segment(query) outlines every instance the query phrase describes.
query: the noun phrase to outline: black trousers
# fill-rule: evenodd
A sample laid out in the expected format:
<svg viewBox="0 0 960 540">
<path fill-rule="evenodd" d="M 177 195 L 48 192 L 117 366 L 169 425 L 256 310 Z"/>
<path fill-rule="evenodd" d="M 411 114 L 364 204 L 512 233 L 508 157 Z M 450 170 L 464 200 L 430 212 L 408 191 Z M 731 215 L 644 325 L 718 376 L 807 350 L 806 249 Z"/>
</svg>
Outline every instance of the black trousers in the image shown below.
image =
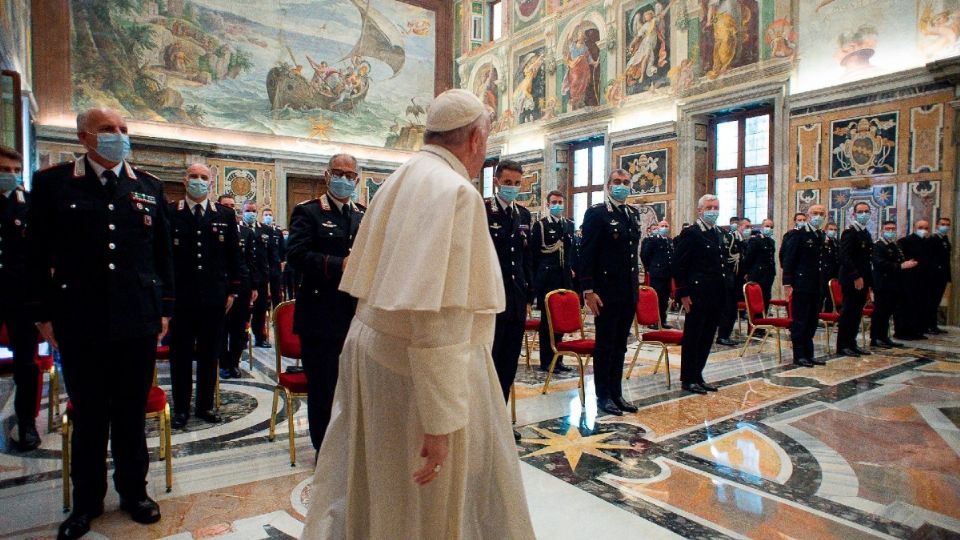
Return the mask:
<svg viewBox="0 0 960 540">
<path fill-rule="evenodd" d="M 114 486 L 122 499 L 141 500 L 146 497 L 146 479 L 149 463 L 145 439 L 145 414 L 147 397 L 152 384 L 156 355 L 156 335 L 96 343 L 60 340 L 61 364 L 67 392 L 73 407 L 72 414 L 73 432 L 71 448 L 72 457 L 71 476 L 74 486 L 73 502 L 75 511 L 95 510 L 101 507 L 106 494 L 107 450 L 108 438 L 114 463 Z"/>
<path fill-rule="evenodd" d="M 38 344 L 36 327 L 27 315 L 21 302 L 10 302 L 3 298 L 0 302 L 0 324 L 6 324 L 8 336 L 13 356 L 13 377 L 16 391 L 14 401 L 14 408 L 21 431 L 28 426 L 35 426 L 35 421 L 40 383 L 40 372 L 35 360 Z"/>
<path fill-rule="evenodd" d="M 772 296 L 772 289 L 773 281 L 772 279 L 768 281 L 758 282 L 761 288 L 763 294 L 764 306 L 764 312 L 765 314 L 769 313 L 769 309 L 770 303 Z"/>
<path fill-rule="evenodd" d="M 667 307 L 670 301 L 671 285 L 671 277 L 652 277 L 651 275 L 650 286 L 657 292 L 659 305 L 658 305 L 661 322 L 663 324 L 667 324 Z"/>
<path fill-rule="evenodd" d="M 247 345 L 248 337 L 246 329 L 246 325 L 250 318 L 250 299 L 252 293 L 250 289 L 241 289 L 230 310 L 226 315 L 224 332 L 221 341 L 222 345 L 219 366 L 225 369 L 238 368 L 241 356 Z"/>
<path fill-rule="evenodd" d="M 269 284 L 265 282 L 257 287 L 258 296 L 253 305 L 251 316 L 251 330 L 256 343 L 259 344 L 267 340 L 266 317 L 267 311 L 269 308 L 268 295 Z"/>
<path fill-rule="evenodd" d="M 929 277 L 913 269 L 903 271 L 899 289 L 900 293 L 900 301 L 905 306 L 910 306 L 909 314 L 896 319 L 896 334 L 908 337 L 923 335 L 929 328 L 930 315 L 929 310 L 930 302 Z"/>
<path fill-rule="evenodd" d="M 508 310 L 498 314 L 496 318 L 494 338 L 491 353 L 505 401 L 508 399 L 510 390 L 516 375 L 522 344 L 525 320 L 517 317 L 517 314 L 511 312 L 516 310 Z"/>
<path fill-rule="evenodd" d="M 692 303 L 690 312 L 686 316 L 684 327 L 681 351 L 681 382 L 687 384 L 704 382 L 702 374 L 717 332 L 720 316 L 720 310 L 716 308 L 724 304 L 726 295 L 726 288 L 719 281 L 715 287 L 691 291 L 690 296 Z"/>
<path fill-rule="evenodd" d="M 860 328 L 862 313 L 863 308 L 866 302 L 867 286 L 860 290 L 855 289 L 852 283 L 846 284 L 841 284 L 843 298 L 840 317 L 838 323 L 838 332 L 836 346 L 836 350 L 840 351 L 845 348 L 852 348 L 856 347 L 856 338 Z"/>
<path fill-rule="evenodd" d="M 307 380 L 308 397 L 307 401 L 310 436 L 314 448 L 319 450 L 331 417 L 332 406 L 338 377 L 339 358 L 347 335 L 346 330 L 337 330 L 321 336 L 315 335 L 300 335 L 302 364 Z"/>
<path fill-rule="evenodd" d="M 900 332 L 901 325 L 908 324 L 904 322 L 904 314 L 898 308 L 899 303 L 898 298 L 899 294 L 897 290 L 874 290 L 874 310 L 871 319 L 870 337 L 871 341 L 885 341 L 889 339 L 890 318 L 894 315 L 897 326 L 897 331 Z"/>
<path fill-rule="evenodd" d="M 819 321 L 820 305 L 820 291 L 799 291 L 795 290 L 792 294 L 792 321 L 790 329 L 794 360 L 803 359 L 809 360 L 814 358 L 814 339 Z"/>
<path fill-rule="evenodd" d="M 285 297 L 288 300 L 294 300 L 296 296 L 298 282 L 297 277 L 294 271 L 288 267 L 282 274 L 283 285 Z"/>
<path fill-rule="evenodd" d="M 623 370 L 627 341 L 637 307 L 632 303 L 617 302 L 610 299 L 605 302 L 599 313 L 595 318 L 596 342 L 593 359 L 594 365 L 594 380 L 597 400 L 622 398 L 622 386 Z"/>
<path fill-rule="evenodd" d="M 199 412 L 208 411 L 214 408 L 214 393 L 217 376 L 218 356 L 221 351 L 223 329 L 226 316 L 223 306 L 182 305 L 175 307 L 175 314 L 170 323 L 170 364 L 173 401 L 173 410 L 175 414 L 189 414 L 193 383 L 193 361 L 196 360 L 196 394 L 195 411 Z"/>
<path fill-rule="evenodd" d="M 723 305 L 720 307 L 721 311 L 718 324 L 717 339 L 722 338 L 729 339 L 730 337 L 738 316 L 737 307 L 738 298 L 743 295 L 737 295 L 736 281 L 732 281 L 726 284 Z"/>
<path fill-rule="evenodd" d="M 924 330 L 927 330 L 938 327 L 939 323 L 938 318 L 939 307 L 948 283 L 941 278 L 932 278 L 928 280 L 928 289 L 929 293 L 926 311 L 926 318 Z"/>
<path fill-rule="evenodd" d="M 271 309 L 275 307 L 284 300 L 284 289 L 282 285 L 282 275 L 278 271 L 277 273 L 271 274 L 269 282 Z"/>
</svg>

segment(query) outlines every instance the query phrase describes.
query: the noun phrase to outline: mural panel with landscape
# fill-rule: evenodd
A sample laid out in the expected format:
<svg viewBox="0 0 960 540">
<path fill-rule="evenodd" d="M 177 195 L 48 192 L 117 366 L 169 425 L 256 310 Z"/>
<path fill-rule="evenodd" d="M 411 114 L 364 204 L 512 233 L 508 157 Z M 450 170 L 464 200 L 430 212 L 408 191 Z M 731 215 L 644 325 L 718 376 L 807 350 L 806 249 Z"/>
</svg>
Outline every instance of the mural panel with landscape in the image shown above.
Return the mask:
<svg viewBox="0 0 960 540">
<path fill-rule="evenodd" d="M 111 106 L 136 119 L 379 146 L 413 149 L 421 145 L 425 107 L 434 94 L 435 22 L 432 11 L 391 0 L 316 0 L 264 2 L 257 0 L 77 0 L 70 2 L 73 20 L 72 65 L 74 84 L 73 107 Z"/>
</svg>

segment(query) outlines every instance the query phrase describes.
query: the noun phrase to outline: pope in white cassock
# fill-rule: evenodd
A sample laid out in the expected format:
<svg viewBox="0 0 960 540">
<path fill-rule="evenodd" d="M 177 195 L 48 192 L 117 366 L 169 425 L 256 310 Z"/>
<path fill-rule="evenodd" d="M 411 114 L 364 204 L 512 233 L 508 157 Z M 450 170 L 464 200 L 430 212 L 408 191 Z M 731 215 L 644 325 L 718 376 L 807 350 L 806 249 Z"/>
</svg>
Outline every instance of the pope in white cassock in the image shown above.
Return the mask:
<svg viewBox="0 0 960 540">
<path fill-rule="evenodd" d="M 534 537 L 521 481 L 517 453 L 490 352 L 496 313 L 504 310 L 504 292 L 496 254 L 489 236 L 482 197 L 468 180 L 481 172 L 491 122 L 480 100 L 466 90 L 450 90 L 437 97 L 427 111 L 425 147 L 387 179 L 368 210 L 347 263 L 340 288 L 360 300 L 340 360 L 340 375 L 333 405 L 333 415 L 320 450 L 302 538 L 371 539 L 525 539 Z"/>
</svg>

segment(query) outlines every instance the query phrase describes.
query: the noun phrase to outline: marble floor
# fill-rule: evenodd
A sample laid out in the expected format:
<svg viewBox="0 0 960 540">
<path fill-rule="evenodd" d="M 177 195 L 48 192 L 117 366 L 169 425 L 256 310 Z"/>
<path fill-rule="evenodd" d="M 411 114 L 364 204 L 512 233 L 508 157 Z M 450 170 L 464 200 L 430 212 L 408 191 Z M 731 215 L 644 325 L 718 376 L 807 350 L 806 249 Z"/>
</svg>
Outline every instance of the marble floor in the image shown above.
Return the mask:
<svg viewBox="0 0 960 540">
<path fill-rule="evenodd" d="M 641 409 L 623 417 L 597 416 L 591 374 L 586 379 L 586 407 L 580 405 L 576 375 L 554 377 L 547 394 L 541 394 L 544 376 L 520 359 L 516 388 L 516 411 L 521 472 L 537 536 L 544 539 L 615 538 L 944 538 L 960 536 L 960 329 L 950 328 L 948 334 L 858 359 L 830 355 L 818 334 L 817 351 L 829 364 L 812 368 L 793 367 L 788 343 L 785 339 L 781 364 L 774 339 L 740 357 L 740 349 L 716 347 L 704 377 L 721 391 L 702 397 L 679 391 L 679 347 L 669 348 L 673 386 L 668 388 L 663 366 L 655 374 L 656 348 L 642 347 L 631 379 L 624 381 L 625 395 Z M 298 538 L 307 504 L 314 457 L 307 432 L 305 407 L 299 403 L 281 412 L 276 441 L 268 440 L 275 358 L 271 349 L 255 349 L 252 370 L 244 355 L 244 378 L 221 383 L 223 425 L 212 426 L 195 420 L 172 435 L 174 484 L 167 494 L 155 422 L 148 421 L 151 465 L 148 490 L 160 504 L 164 519 L 150 527 L 135 524 L 119 511 L 115 492 L 108 492 L 107 513 L 95 522 L 89 538 Z M 10 438 L 16 434 L 10 378 L 0 380 L 0 538 L 53 538 L 63 515 L 59 425 L 47 433 L 45 413 L 38 420 L 44 445 L 31 453 L 19 453 Z M 291 420 L 296 432 L 297 463 L 290 467 L 286 434 Z M 161 363 L 159 382 L 169 390 L 168 369 Z M 531 365 L 539 365 L 535 339 L 531 339 Z M 626 361 L 631 361 L 637 344 L 631 344 Z"/>
</svg>

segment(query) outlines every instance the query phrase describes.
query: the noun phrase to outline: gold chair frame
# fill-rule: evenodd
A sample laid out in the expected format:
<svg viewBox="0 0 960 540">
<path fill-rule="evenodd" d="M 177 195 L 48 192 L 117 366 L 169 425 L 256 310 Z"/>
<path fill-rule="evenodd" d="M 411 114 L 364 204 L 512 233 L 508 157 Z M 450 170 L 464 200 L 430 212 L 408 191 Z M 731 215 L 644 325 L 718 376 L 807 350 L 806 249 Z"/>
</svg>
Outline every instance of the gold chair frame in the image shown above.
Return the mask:
<svg viewBox="0 0 960 540">
<path fill-rule="evenodd" d="M 296 467 L 296 454 L 294 420 L 291 405 L 292 399 L 307 399 L 307 393 L 294 393 L 279 383 L 279 378 L 283 368 L 281 351 L 276 337 L 279 333 L 276 327 L 276 318 L 275 313 L 282 308 L 295 305 L 295 300 L 290 300 L 279 303 L 271 314 L 271 322 L 274 332 L 274 346 L 276 361 L 276 384 L 274 388 L 268 440 L 272 442 L 275 438 L 276 424 L 280 395 L 284 395 L 285 406 L 287 410 L 289 449 L 291 467 Z"/>
<path fill-rule="evenodd" d="M 548 293 L 545 297 L 545 314 L 547 318 L 550 343 L 553 354 L 541 393 L 546 395 L 555 365 L 558 359 L 566 355 L 575 356 L 578 362 L 579 376 L 579 381 L 578 386 L 581 405 L 585 407 L 585 371 L 593 354 L 583 354 L 570 351 L 558 351 L 556 342 L 553 322 L 549 307 L 549 298 L 555 294 L 568 293 L 575 295 L 579 299 L 579 295 L 574 291 L 567 289 L 558 289 Z M 579 310 L 580 322 L 580 339 L 585 339 L 584 328 L 584 320 L 582 308 Z"/>
<path fill-rule="evenodd" d="M 747 293 L 747 289 L 749 285 L 760 285 L 751 281 L 744 284 L 743 288 L 744 296 L 744 300 L 747 308 L 748 324 L 750 331 L 743 348 L 740 353 L 739 357 L 743 358 L 750 345 L 751 340 L 755 339 L 754 335 L 757 329 L 765 330 L 764 336 L 760 340 L 760 344 L 758 350 L 758 354 L 762 352 L 762 348 L 772 329 L 776 332 L 776 336 L 778 351 L 778 365 L 783 363 L 782 351 L 781 328 L 773 325 L 757 325 L 753 323 L 749 300 Z"/>
<path fill-rule="evenodd" d="M 671 382 L 669 358 L 669 352 L 666 344 L 658 341 L 643 341 L 635 309 L 634 318 L 634 331 L 638 341 L 638 345 L 632 360 L 625 376 L 626 380 L 630 378 L 635 365 L 638 359 L 640 350 L 643 345 L 648 345 L 659 346 L 661 350 L 654 368 L 653 374 L 656 375 L 659 369 L 661 362 L 665 360 L 665 371 L 668 390 L 671 388 Z M 658 308 L 657 313 L 657 330 L 663 330 Z M 656 296 L 656 292 L 652 287 L 641 285 L 639 291 L 648 290 L 652 290 Z"/>
</svg>

